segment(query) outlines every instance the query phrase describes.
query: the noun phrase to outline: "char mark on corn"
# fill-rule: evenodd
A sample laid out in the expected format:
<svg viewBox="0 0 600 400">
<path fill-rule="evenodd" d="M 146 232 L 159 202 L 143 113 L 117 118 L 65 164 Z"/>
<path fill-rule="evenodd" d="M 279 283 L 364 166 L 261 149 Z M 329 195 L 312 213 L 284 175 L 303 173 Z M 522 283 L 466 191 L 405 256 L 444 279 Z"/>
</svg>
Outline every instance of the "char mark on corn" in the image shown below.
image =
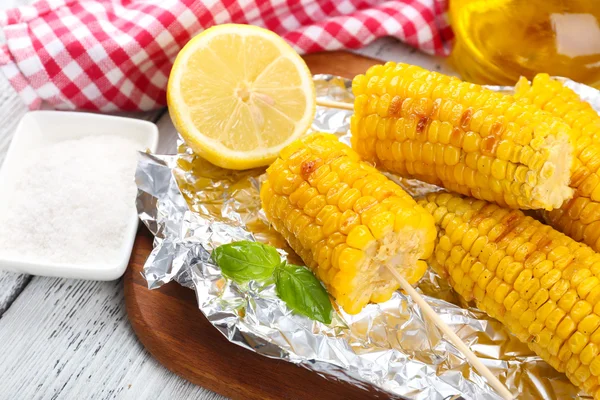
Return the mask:
<svg viewBox="0 0 600 400">
<path fill-rule="evenodd" d="M 264 211 L 273 228 L 282 235 L 294 250 L 325 285 L 329 292 L 348 313 L 357 313 L 369 302 L 386 301 L 399 286 L 388 270 L 388 265 L 393 266 L 413 285 L 425 274 L 427 266 L 424 260 L 432 253 L 436 232 L 431 215 L 415 202 L 404 190 L 366 162 L 362 162 L 357 153 L 330 134 L 312 134 L 286 147 L 275 162 L 267 169 L 267 178 L 261 189 L 261 199 Z"/>
<path fill-rule="evenodd" d="M 561 120 L 533 106 L 516 101 L 512 96 L 491 91 L 477 85 L 463 82 L 455 78 L 406 64 L 389 62 L 371 68 L 363 75 L 358 75 L 353 81 L 353 91 L 355 95 L 355 113 L 351 120 L 352 146 L 365 160 L 375 163 L 378 167 L 405 177 L 412 177 L 441 186 L 453 191 L 513 208 L 530 209 L 551 209 L 559 207 L 573 194 L 568 185 L 572 160 L 572 150 L 569 140 L 569 126 Z"/>
</svg>

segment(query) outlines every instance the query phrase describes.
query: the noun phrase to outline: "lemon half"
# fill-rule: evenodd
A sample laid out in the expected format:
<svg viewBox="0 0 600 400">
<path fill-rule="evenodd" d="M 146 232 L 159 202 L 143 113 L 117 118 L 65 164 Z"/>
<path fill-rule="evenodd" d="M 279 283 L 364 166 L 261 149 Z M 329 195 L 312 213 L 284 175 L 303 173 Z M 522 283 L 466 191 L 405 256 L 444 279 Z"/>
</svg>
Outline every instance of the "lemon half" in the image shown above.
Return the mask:
<svg viewBox="0 0 600 400">
<path fill-rule="evenodd" d="M 192 39 L 178 54 L 169 78 L 167 96 L 169 110 L 173 123 L 190 147 L 199 155 L 218 166 L 231 169 L 245 169 L 267 165 L 275 159 L 282 148 L 304 134 L 311 125 L 316 108 L 315 91 L 311 73 L 302 58 L 279 36 L 268 30 L 249 25 L 223 24 L 206 30 Z"/>
</svg>

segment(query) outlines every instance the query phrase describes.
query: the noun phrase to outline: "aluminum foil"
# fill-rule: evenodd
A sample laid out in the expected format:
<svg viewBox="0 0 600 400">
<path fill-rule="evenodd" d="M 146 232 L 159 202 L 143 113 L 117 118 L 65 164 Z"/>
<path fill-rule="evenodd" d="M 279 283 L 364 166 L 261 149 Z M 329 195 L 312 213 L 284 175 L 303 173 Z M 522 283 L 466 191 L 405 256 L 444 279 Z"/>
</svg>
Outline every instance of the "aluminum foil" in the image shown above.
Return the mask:
<svg viewBox="0 0 600 400">
<path fill-rule="evenodd" d="M 235 171 L 221 169 L 196 156 L 181 142 L 177 156 L 141 155 L 136 175 L 138 190 L 137 206 L 140 218 L 155 236 L 154 248 L 145 265 L 143 273 L 151 290 L 173 280 L 196 291 L 199 308 L 213 326 L 233 343 L 265 356 L 289 361 L 334 379 L 341 379 L 366 388 L 373 386 L 389 392 L 390 396 L 417 399 L 446 399 L 457 395 L 469 399 L 500 399 L 452 344 L 444 339 L 435 325 L 424 316 L 410 298 L 397 291 L 388 302 L 368 306 L 358 315 L 351 316 L 339 310 L 329 326 L 292 313 L 275 294 L 273 285 L 250 284 L 238 285 L 225 279 L 210 258 L 211 251 L 219 245 L 239 240 L 257 240 L 275 245 L 293 262 L 302 263 L 280 236 L 270 228 L 260 208 L 259 188 L 265 170 Z M 516 339 L 499 323 L 457 297 L 446 282 L 430 270 L 417 287 L 432 307 L 519 399 L 547 399 L 584 398 L 565 376 L 557 372 Z M 319 107 L 311 129 L 335 133 L 347 144 L 350 112 Z M 315 77 L 318 97 L 351 103 L 350 81 L 333 76 L 319 75 Z M 420 195 L 439 188 L 415 181 L 393 178 L 413 195 Z M 573 83 L 573 87 L 598 106 L 598 91 Z M 513 88 L 493 87 L 505 91 Z"/>
</svg>

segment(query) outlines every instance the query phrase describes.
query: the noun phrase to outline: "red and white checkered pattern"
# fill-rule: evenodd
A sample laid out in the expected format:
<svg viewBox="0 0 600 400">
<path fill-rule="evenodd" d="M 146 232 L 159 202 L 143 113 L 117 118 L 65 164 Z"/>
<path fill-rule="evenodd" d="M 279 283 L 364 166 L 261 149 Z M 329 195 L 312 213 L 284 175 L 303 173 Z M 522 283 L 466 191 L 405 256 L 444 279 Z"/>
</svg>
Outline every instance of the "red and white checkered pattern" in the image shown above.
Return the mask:
<svg viewBox="0 0 600 400">
<path fill-rule="evenodd" d="M 279 34 L 300 53 L 360 47 L 381 36 L 393 36 L 428 53 L 445 55 L 452 33 L 444 17 L 447 0 L 149 0 L 41 0 L 30 6 L 0 12 L 0 25 L 6 38 L 6 44 L 0 47 L 0 68 L 30 108 L 39 108 L 44 101 L 57 109 L 81 109 L 105 111 L 128 110 L 149 110 L 165 105 L 167 80 L 172 63 L 179 50 L 194 35 L 212 25 L 230 22 L 251 24 L 265 27 Z"/>
</svg>

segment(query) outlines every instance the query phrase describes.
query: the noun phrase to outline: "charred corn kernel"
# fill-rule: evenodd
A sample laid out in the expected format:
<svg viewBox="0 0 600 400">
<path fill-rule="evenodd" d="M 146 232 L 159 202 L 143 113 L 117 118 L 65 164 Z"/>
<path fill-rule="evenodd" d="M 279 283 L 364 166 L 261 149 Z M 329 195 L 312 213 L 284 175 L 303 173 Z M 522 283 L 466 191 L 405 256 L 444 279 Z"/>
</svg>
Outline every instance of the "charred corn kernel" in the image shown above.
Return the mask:
<svg viewBox="0 0 600 400">
<path fill-rule="evenodd" d="M 577 240 L 582 240 L 596 250 L 600 252 L 600 231 L 598 227 L 600 223 L 600 118 L 591 105 L 584 101 L 573 91 L 565 86 L 559 81 L 552 79 L 546 74 L 538 74 L 533 80 L 531 85 L 524 77 L 517 83 L 515 96 L 520 102 L 534 104 L 540 108 L 564 120 L 571 128 L 571 142 L 573 143 L 574 161 L 572 169 L 570 186 L 575 192 L 574 197 L 559 209 L 545 213 L 545 218 L 552 226 Z"/>
<path fill-rule="evenodd" d="M 453 191 L 514 208 L 551 209 L 559 207 L 573 195 L 569 183 L 573 149 L 570 142 L 571 128 L 559 118 L 541 110 L 537 106 L 519 102 L 512 97 L 414 66 L 389 62 L 382 66 L 371 67 L 365 75 L 359 75 L 354 79 L 355 111 L 351 121 L 352 147 L 365 159 L 388 171 L 411 177 L 442 186 Z M 487 95 L 486 103 L 473 102 L 472 93 Z M 408 90 L 408 87 L 433 87 L 432 91 Z M 377 84 L 379 82 L 393 82 L 394 86 Z M 504 113 L 509 108 L 513 108 L 511 113 Z"/>
<path fill-rule="evenodd" d="M 546 361 L 561 371 L 566 371 L 572 383 L 582 385 L 592 377 L 600 376 L 600 295 L 595 292 L 599 284 L 594 278 L 600 275 L 600 255 L 586 246 L 545 225 L 520 211 L 508 211 L 496 205 L 454 194 L 430 193 L 418 203 L 433 215 L 441 238 L 432 255 L 437 261 L 436 268 L 450 275 L 449 280 L 455 291 L 468 300 L 473 299 L 478 307 L 504 324 L 516 336 Z M 474 256 L 463 246 L 474 245 L 482 236 L 486 238 L 484 249 Z M 518 261 L 516 255 L 525 248 L 527 256 Z M 486 223 L 484 229 L 479 229 L 485 219 L 491 219 L 493 223 Z M 600 388 L 597 380 L 588 384 Z M 437 257 L 439 253 L 450 254 L 444 257 Z"/>
<path fill-rule="evenodd" d="M 367 163 L 359 161 L 359 156 L 347 146 L 339 142 L 335 136 L 326 134 L 312 134 L 286 147 L 267 171 L 267 178 L 261 189 L 261 199 L 266 216 L 273 226 L 288 242 L 348 313 L 357 313 L 370 301 L 378 302 L 387 300 L 398 287 L 386 268 L 394 260 L 400 273 L 411 283 L 416 283 L 426 271 L 427 266 L 422 260 L 430 256 L 437 233 L 431 216 L 397 185 Z"/>
</svg>

